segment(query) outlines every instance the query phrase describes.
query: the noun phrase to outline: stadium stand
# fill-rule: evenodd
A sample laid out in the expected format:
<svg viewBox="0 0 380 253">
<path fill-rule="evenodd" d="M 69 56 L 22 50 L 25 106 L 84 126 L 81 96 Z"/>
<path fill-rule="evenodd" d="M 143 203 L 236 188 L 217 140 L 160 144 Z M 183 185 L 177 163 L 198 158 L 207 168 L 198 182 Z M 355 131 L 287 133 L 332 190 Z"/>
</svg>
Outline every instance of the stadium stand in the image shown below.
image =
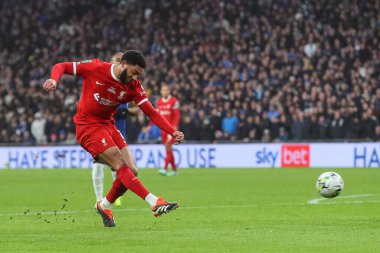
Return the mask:
<svg viewBox="0 0 380 253">
<path fill-rule="evenodd" d="M 0 143 L 18 143 L 35 144 L 58 143 L 72 144 L 76 143 L 74 126 L 72 120 L 80 94 L 80 81 L 71 77 L 62 78 L 57 92 L 48 94 L 40 88 L 55 62 L 97 58 L 108 60 L 114 52 L 134 48 L 142 50 L 150 60 L 143 82 L 153 102 L 158 98 L 160 84 L 170 84 L 173 93 L 180 101 L 182 115 L 180 128 L 185 134 L 187 140 L 217 142 L 227 141 L 262 142 L 275 142 L 313 140 L 380 140 L 380 14 L 376 12 L 380 7 L 380 0 L 321 1 L 274 0 L 270 1 L 218 0 L 175 0 L 141 1 L 40 0 L 20 1 L 0 1 Z M 134 118 L 129 116 L 127 124 L 128 142 L 135 143 L 147 124 L 147 120 L 140 114 Z"/>
</svg>

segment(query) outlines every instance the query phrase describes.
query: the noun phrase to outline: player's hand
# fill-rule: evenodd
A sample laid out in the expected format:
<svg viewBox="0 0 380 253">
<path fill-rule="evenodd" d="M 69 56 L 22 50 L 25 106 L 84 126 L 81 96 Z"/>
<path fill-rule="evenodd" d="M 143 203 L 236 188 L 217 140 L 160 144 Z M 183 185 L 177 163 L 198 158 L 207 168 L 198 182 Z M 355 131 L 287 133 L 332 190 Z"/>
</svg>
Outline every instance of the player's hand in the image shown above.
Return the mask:
<svg viewBox="0 0 380 253">
<path fill-rule="evenodd" d="M 47 91 L 53 91 L 55 90 L 57 86 L 57 82 L 55 80 L 51 79 L 47 79 L 43 84 L 43 88 Z"/>
<path fill-rule="evenodd" d="M 184 134 L 182 132 L 178 131 L 174 131 L 172 135 L 174 138 L 174 144 L 180 144 L 184 139 Z"/>
</svg>

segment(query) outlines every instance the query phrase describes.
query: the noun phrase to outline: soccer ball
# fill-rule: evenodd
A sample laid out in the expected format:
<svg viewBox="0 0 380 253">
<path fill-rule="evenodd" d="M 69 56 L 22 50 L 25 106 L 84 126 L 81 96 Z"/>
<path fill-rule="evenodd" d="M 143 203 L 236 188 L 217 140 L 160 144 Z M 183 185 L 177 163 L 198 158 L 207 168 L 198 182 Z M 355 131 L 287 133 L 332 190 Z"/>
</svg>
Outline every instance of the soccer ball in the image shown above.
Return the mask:
<svg viewBox="0 0 380 253">
<path fill-rule="evenodd" d="M 316 188 L 320 195 L 326 198 L 333 198 L 339 195 L 342 190 L 343 190 L 344 184 L 342 177 L 337 173 L 335 172 L 325 172 L 319 176 L 317 181 L 316 184 Z"/>
</svg>

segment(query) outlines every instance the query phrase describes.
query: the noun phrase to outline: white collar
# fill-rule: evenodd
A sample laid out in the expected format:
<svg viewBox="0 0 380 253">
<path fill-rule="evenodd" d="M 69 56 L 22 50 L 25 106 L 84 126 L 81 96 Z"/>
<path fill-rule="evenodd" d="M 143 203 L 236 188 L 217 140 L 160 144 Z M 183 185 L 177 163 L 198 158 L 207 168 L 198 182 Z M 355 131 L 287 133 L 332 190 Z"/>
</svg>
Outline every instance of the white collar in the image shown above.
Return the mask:
<svg viewBox="0 0 380 253">
<path fill-rule="evenodd" d="M 170 95 L 165 99 L 166 98 L 162 98 L 163 101 L 166 102 L 170 100 L 172 96 Z"/>
<path fill-rule="evenodd" d="M 114 67 L 117 65 L 113 64 L 112 63 L 110 70 L 111 74 L 114 79 L 115 80 L 119 82 L 120 82 L 120 79 L 116 77 L 116 76 L 114 72 Z"/>
</svg>

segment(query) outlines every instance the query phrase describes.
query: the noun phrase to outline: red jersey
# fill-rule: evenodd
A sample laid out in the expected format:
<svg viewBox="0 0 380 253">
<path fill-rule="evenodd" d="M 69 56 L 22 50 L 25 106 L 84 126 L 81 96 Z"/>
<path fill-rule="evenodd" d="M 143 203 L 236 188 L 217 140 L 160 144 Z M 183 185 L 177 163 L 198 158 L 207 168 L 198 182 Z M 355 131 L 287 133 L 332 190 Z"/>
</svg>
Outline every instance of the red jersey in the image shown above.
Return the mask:
<svg viewBox="0 0 380 253">
<path fill-rule="evenodd" d="M 168 98 L 160 98 L 157 103 L 157 106 L 159 113 L 169 121 L 169 123 L 178 128 L 180 117 L 179 104 L 178 100 L 174 97 L 170 95 Z"/>
<path fill-rule="evenodd" d="M 118 106 L 123 103 L 127 103 L 133 101 L 138 105 L 140 105 L 146 101 L 148 101 L 146 94 L 140 82 L 135 80 L 126 85 L 122 84 L 120 80 L 116 76 L 114 72 L 115 65 L 113 64 L 96 59 L 92 60 L 87 60 L 79 62 L 72 62 L 72 74 L 83 77 L 84 77 L 81 97 L 78 106 L 77 114 L 74 117 L 74 122 L 79 125 L 91 125 L 97 123 L 114 124 L 114 115 L 116 112 Z M 67 72 L 71 72 L 69 68 Z"/>
</svg>

